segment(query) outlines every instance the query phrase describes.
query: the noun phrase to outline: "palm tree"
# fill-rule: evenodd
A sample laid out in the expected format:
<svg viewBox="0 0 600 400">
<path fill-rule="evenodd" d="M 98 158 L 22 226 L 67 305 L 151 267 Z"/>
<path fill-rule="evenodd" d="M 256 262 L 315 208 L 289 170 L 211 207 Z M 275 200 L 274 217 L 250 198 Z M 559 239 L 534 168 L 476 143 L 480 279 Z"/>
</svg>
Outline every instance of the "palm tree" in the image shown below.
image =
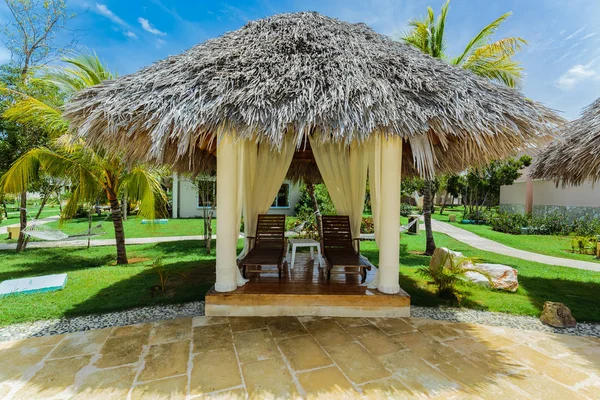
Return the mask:
<svg viewBox="0 0 600 400">
<path fill-rule="evenodd" d="M 443 59 L 456 66 L 465 69 L 499 84 L 514 88 L 520 87 L 523 74 L 523 69 L 513 57 L 527 42 L 521 37 L 509 37 L 492 42 L 491 38 L 503 22 L 510 18 L 511 12 L 504 14 L 483 28 L 478 34 L 473 37 L 459 56 L 449 59 L 446 54 L 445 27 L 450 0 L 442 6 L 440 15 L 436 18 L 432 8 L 428 6 L 427 15 L 422 19 L 416 19 L 409 22 L 410 30 L 402 36 L 402 40 L 428 54 L 433 57 Z M 426 179 L 424 187 L 424 202 L 423 209 L 426 232 L 426 249 L 425 254 L 432 255 L 436 247 L 431 228 L 431 214 L 433 207 L 432 181 Z"/>
<path fill-rule="evenodd" d="M 0 189 L 8 193 L 17 193 L 27 187 L 28 183 L 38 180 L 41 173 L 58 178 L 67 178 L 71 183 L 72 195 L 63 210 L 63 218 L 71 218 L 76 212 L 78 205 L 84 202 L 94 203 L 103 193 L 109 201 L 114 226 L 117 251 L 117 264 L 127 264 L 127 259 L 121 209 L 119 202 L 119 195 L 126 192 L 129 199 L 140 202 L 140 214 L 153 218 L 157 209 L 167 201 L 157 174 L 141 165 L 126 168 L 125 164 L 116 156 L 109 156 L 102 152 L 87 146 L 83 140 L 71 137 L 68 133 L 68 122 L 62 118 L 60 108 L 24 94 L 16 93 L 21 97 L 4 114 L 5 118 L 27 126 L 44 127 L 56 138 L 51 147 L 34 148 L 20 157 L 0 179 Z M 100 62 L 94 53 L 64 60 L 67 67 L 48 69 L 42 78 L 55 84 L 68 95 L 112 77 L 107 68 Z"/>
</svg>

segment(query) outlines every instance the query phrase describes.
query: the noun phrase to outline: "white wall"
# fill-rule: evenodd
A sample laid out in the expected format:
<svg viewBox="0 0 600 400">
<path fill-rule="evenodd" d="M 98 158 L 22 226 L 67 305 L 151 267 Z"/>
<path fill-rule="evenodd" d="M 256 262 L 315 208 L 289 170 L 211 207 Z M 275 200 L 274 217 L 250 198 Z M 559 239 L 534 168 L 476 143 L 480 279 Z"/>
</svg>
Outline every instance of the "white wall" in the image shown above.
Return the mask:
<svg viewBox="0 0 600 400">
<path fill-rule="evenodd" d="M 203 217 L 204 210 L 198 206 L 198 194 L 197 187 L 193 182 L 180 176 L 178 204 L 179 209 L 178 216 L 180 218 L 192 218 Z M 294 215 L 294 208 L 301 196 L 300 188 L 300 184 L 291 184 L 290 189 L 290 206 L 285 208 L 271 208 L 268 213 L 275 214 L 284 214 L 290 216 Z M 176 196 L 175 192 L 172 196 Z"/>
<path fill-rule="evenodd" d="M 557 187 L 552 181 L 542 180 L 535 180 L 533 186 L 533 206 L 554 206 L 577 207 L 600 207 L 600 186 L 595 188 L 589 183 L 574 187 Z M 500 194 L 500 204 L 514 204 L 525 205 L 526 195 L 526 182 L 521 181 L 508 186 L 502 186 Z"/>
</svg>

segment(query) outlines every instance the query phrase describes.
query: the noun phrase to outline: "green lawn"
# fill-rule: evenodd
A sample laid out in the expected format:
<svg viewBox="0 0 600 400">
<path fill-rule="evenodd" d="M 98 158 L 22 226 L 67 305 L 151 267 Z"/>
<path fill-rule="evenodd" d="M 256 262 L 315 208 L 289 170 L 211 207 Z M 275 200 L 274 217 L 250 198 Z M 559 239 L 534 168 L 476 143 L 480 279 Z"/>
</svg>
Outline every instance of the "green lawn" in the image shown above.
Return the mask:
<svg viewBox="0 0 600 400">
<path fill-rule="evenodd" d="M 2 212 L 2 219 L 0 222 L 0 226 L 4 226 L 17 223 L 19 222 L 19 216 L 20 212 L 18 210 L 14 210 L 15 205 L 9 205 L 8 208 L 11 211 L 8 211 L 8 219 L 5 218 L 3 209 L 0 208 L 0 212 Z M 58 206 L 45 206 L 39 218 L 43 218 L 60 214 L 60 210 Z M 29 215 L 33 218 L 36 216 L 39 206 L 29 206 L 28 209 Z"/>
<path fill-rule="evenodd" d="M 0 325 L 50 318 L 105 312 L 161 303 L 177 303 L 204 299 L 204 294 L 214 282 L 214 255 L 205 256 L 200 241 L 185 241 L 127 247 L 130 259 L 154 259 L 161 256 L 167 268 L 185 275 L 174 275 L 169 283 L 166 297 L 157 291 L 158 275 L 148 267 L 150 260 L 124 266 L 111 265 L 114 258 L 114 247 L 29 249 L 23 254 L 0 252 L 0 280 L 64 272 L 68 273 L 68 285 L 63 291 L 0 298 Z M 468 256 L 476 256 L 488 262 L 507 264 L 518 269 L 521 286 L 517 293 L 496 292 L 465 283 L 459 286 L 464 295 L 462 306 L 494 311 L 537 316 L 546 300 L 565 302 L 571 309 L 576 319 L 583 321 L 600 321 L 600 273 L 545 265 L 479 251 L 441 234 L 435 234 L 437 244 L 462 252 Z M 412 297 L 412 305 L 432 306 L 444 304 L 455 305 L 437 297 L 432 286 L 416 272 L 419 267 L 428 264 L 429 258 L 420 254 L 424 247 L 424 235 L 412 236 L 404 234 L 401 241 L 402 250 L 400 275 L 401 285 Z M 377 252 L 374 242 L 365 242 L 362 246 L 363 253 L 377 264 Z"/>
<path fill-rule="evenodd" d="M 204 230 L 202 219 L 169 219 L 167 224 L 141 224 L 142 218 L 134 217 L 129 217 L 127 221 L 124 221 L 124 229 L 126 238 L 156 237 L 175 236 L 193 236 L 202 235 Z M 76 235 L 88 232 L 89 223 L 87 217 L 69 220 L 53 222 L 45 225 L 57 229 L 59 229 L 69 235 Z M 113 224 L 110 218 L 106 219 L 106 214 L 101 217 L 94 216 L 92 224 L 94 226 L 100 222 L 105 233 L 101 235 L 93 237 L 92 240 L 101 239 L 111 239 L 115 237 Z M 213 229 L 213 234 L 216 234 L 216 218 L 211 221 Z M 31 241 L 37 241 L 32 236 Z"/>
<path fill-rule="evenodd" d="M 488 239 L 493 240 L 511 247 L 523 250 L 546 255 L 571 259 L 600 263 L 600 260 L 589 254 L 580 254 L 577 252 L 573 252 L 571 246 L 572 236 L 540 235 L 515 235 L 494 231 L 490 226 L 486 225 L 463 224 L 459 222 L 449 223 Z M 462 214 L 462 209 L 458 209 L 451 210 L 445 210 L 441 216 L 439 212 L 432 214 L 432 218 L 441 221 L 448 222 L 448 214 L 456 214 L 458 222 Z"/>
</svg>

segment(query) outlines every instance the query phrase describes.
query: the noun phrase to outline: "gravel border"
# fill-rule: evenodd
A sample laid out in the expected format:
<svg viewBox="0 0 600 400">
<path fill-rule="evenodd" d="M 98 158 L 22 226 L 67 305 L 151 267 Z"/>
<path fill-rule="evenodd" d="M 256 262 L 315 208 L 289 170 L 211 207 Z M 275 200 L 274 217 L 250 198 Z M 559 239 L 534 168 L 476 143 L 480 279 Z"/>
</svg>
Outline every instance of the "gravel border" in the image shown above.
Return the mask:
<svg viewBox="0 0 600 400">
<path fill-rule="evenodd" d="M 47 320 L 42 320 L 29 323 L 20 323 L 0 328 L 0 341 L 18 340 L 32 337 L 45 336 L 118 326 L 180 318 L 200 316 L 204 315 L 204 301 L 170 305 L 150 306 L 115 312 L 85 316 Z"/>
<path fill-rule="evenodd" d="M 0 328 L 0 341 L 18 340 L 32 337 L 45 336 L 140 323 L 180 318 L 202 316 L 204 315 L 204 302 L 192 302 L 183 304 L 151 306 L 116 312 L 77 317 L 38 321 L 30 323 L 21 323 Z M 587 336 L 600 338 L 600 323 L 578 323 L 575 328 L 558 329 L 542 324 L 538 318 L 526 316 L 519 316 L 502 313 L 447 307 L 429 307 L 411 306 L 411 317 L 499 326 L 520 329 L 565 334 L 577 336 Z"/>
<path fill-rule="evenodd" d="M 543 324 L 537 317 L 514 315 L 504 313 L 476 310 L 463 308 L 441 307 L 429 307 L 411 306 L 411 317 L 471 323 L 486 325 L 507 327 L 524 330 L 548 332 L 553 333 L 566 334 L 576 336 L 586 336 L 600 338 L 600 323 L 596 323 L 578 322 L 575 328 L 554 328 Z"/>
</svg>

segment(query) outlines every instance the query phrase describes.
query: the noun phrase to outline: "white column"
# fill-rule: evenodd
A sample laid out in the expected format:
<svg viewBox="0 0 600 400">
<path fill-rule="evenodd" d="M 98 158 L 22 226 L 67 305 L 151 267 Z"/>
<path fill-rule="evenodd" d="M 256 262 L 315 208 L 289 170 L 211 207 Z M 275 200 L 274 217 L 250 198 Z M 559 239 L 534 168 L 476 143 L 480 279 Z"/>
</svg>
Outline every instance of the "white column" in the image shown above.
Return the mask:
<svg viewBox="0 0 600 400">
<path fill-rule="evenodd" d="M 379 280 L 377 288 L 381 293 L 394 294 L 400 292 L 399 279 L 399 241 L 400 219 L 400 208 L 401 196 L 400 192 L 402 151 L 402 139 L 393 135 L 386 140 L 382 138 L 381 161 L 381 179 L 380 217 L 381 225 L 379 231 Z"/>
<path fill-rule="evenodd" d="M 172 188 L 172 218 L 178 218 L 179 196 L 179 178 L 178 174 L 174 173 L 172 177 L 173 181 Z"/>
<path fill-rule="evenodd" d="M 238 189 L 237 185 L 238 163 L 238 156 L 237 147 L 230 135 L 225 134 L 218 142 L 217 147 L 217 205 L 218 211 L 216 227 L 217 232 L 216 249 L 216 277 L 215 290 L 219 292 L 233 291 L 237 288 L 236 263 L 236 255 L 237 235 L 233 234 L 236 227 L 238 213 L 237 206 Z"/>
</svg>

